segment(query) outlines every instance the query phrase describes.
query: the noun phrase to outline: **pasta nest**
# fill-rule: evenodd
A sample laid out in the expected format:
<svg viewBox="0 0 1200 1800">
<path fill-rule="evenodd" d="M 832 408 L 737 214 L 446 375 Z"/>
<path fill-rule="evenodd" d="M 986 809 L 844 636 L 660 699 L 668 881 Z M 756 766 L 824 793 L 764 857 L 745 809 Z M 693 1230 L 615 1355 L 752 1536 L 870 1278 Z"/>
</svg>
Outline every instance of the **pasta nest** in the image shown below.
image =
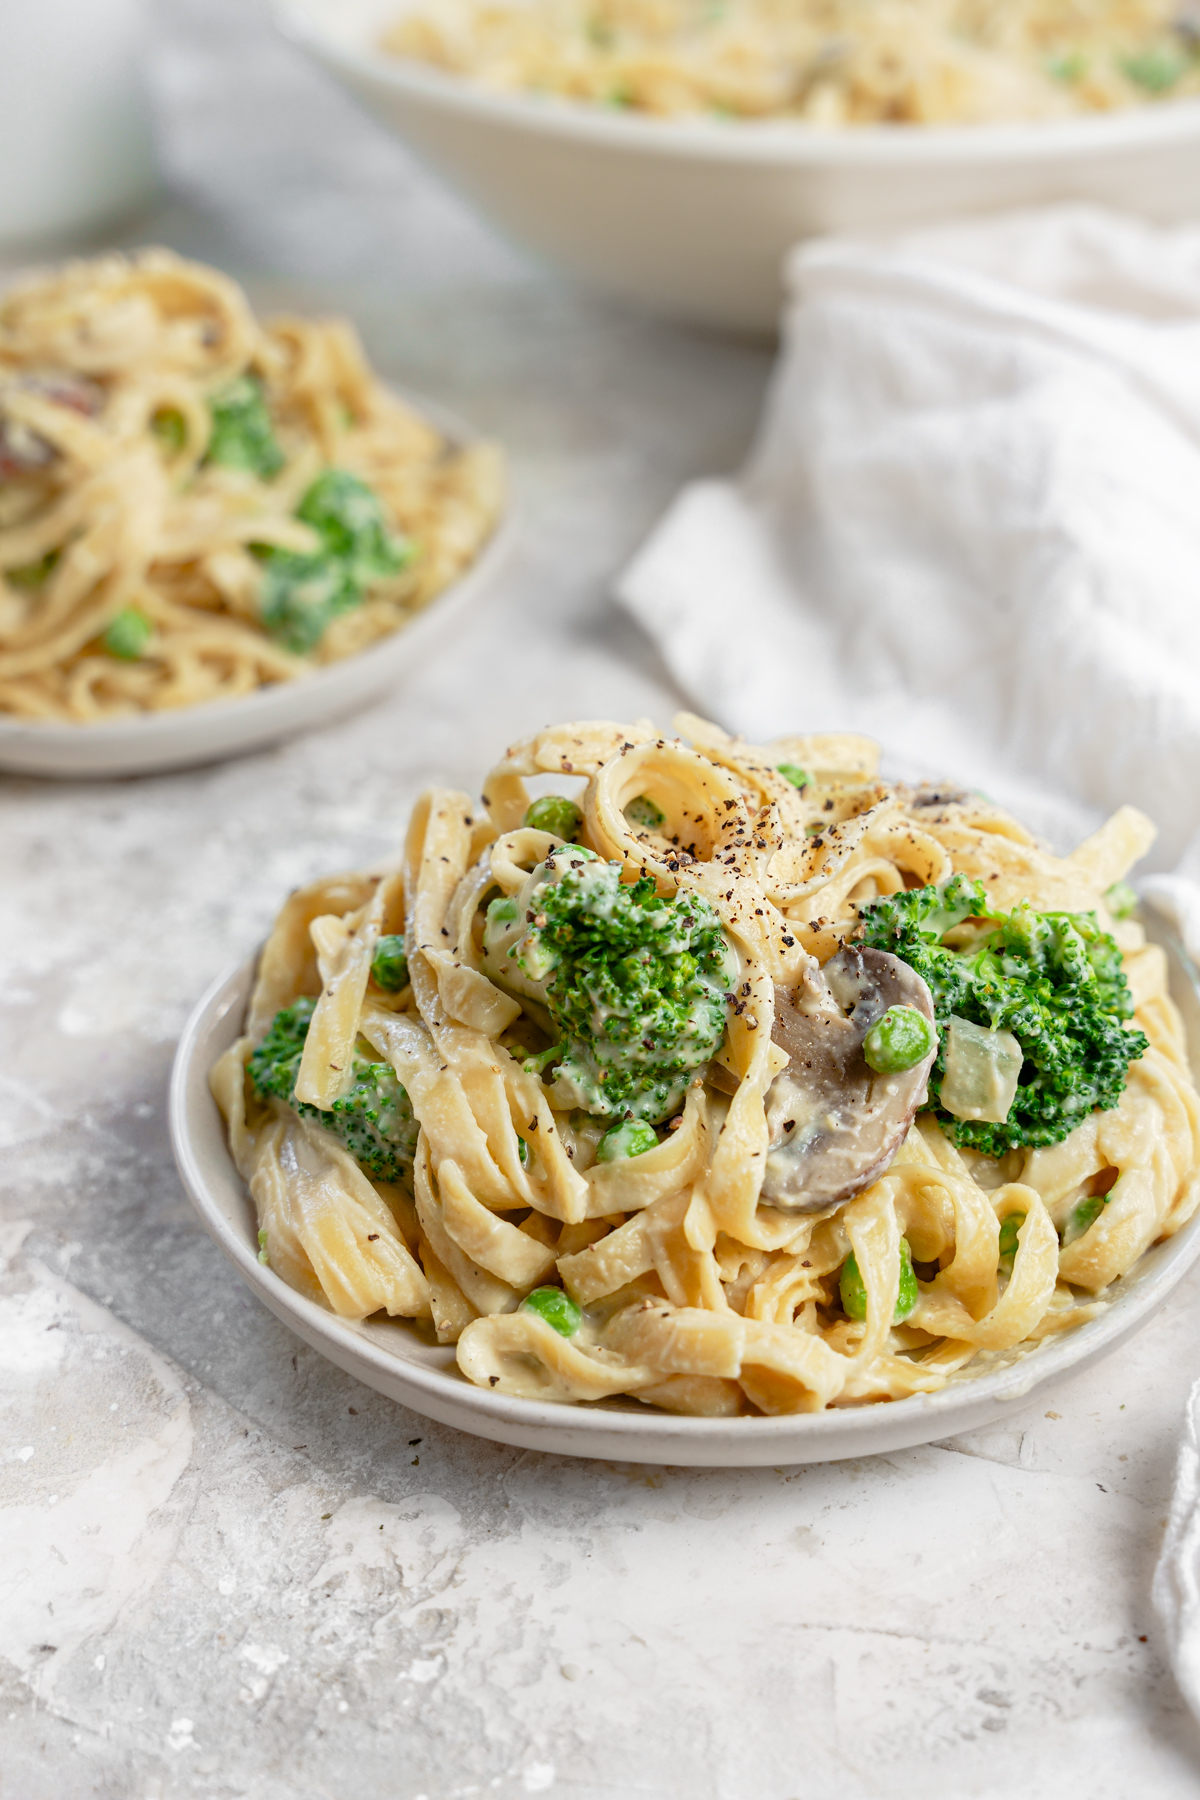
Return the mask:
<svg viewBox="0 0 1200 1800">
<path fill-rule="evenodd" d="M 133 256 L 111 255 L 31 278 L 0 297 L 0 711 L 31 719 L 87 722 L 235 697 L 347 656 L 403 626 L 473 562 L 497 521 L 503 498 L 502 465 L 493 445 L 454 443 L 374 376 L 347 321 L 281 317 L 261 326 L 239 286 L 219 272 L 155 248 Z M 264 617 L 264 581 L 290 570 L 345 575 L 349 563 L 321 565 L 322 535 L 303 517 L 305 496 L 331 470 L 375 507 L 404 554 L 389 554 L 334 593 L 311 643 L 271 632 Z M 235 400 L 243 413 L 241 440 L 230 438 Z"/>
<path fill-rule="evenodd" d="M 580 1404 L 622 1396 L 683 1414 L 783 1413 L 904 1398 L 1012 1359 L 1094 1315 L 1151 1244 L 1176 1232 L 1200 1202 L 1200 1118 L 1179 1017 L 1167 994 L 1165 956 L 1133 918 L 1115 918 L 1105 897 L 1154 836 L 1147 819 L 1126 806 L 1068 857 L 1054 855 L 1012 818 L 977 794 L 885 782 L 871 741 L 850 735 L 800 735 L 755 748 L 688 714 L 669 737 L 648 724 L 566 723 L 513 746 L 487 777 L 481 810 L 464 793 L 435 788 L 418 801 L 395 867 L 329 877 L 290 896 L 263 950 L 244 1034 L 211 1072 L 235 1158 L 257 1206 L 265 1258 L 286 1281 L 350 1319 L 386 1310 L 456 1349 L 466 1379 L 505 1394 Z M 781 1012 L 855 950 L 865 907 L 959 875 L 981 883 L 992 909 L 1088 914 L 1118 942 L 1140 1048 L 1115 1105 L 1088 1113 L 1062 1141 L 994 1158 L 956 1143 L 927 1107 L 904 1121 L 894 1149 L 848 1195 L 790 1205 L 763 1194 L 772 1142 L 772 1095 L 789 1063 Z M 605 1159 L 596 1147 L 612 1121 L 592 1118 L 556 1082 L 546 1045 L 555 1025 L 516 977 L 495 979 L 485 923 L 552 860 L 592 857 L 718 921 L 735 964 L 721 1047 L 692 1072 L 679 1112 L 652 1134 L 653 1148 Z M 392 1183 L 371 1181 L 333 1130 L 354 1069 L 387 1065 L 411 1106 L 411 1171 Z M 284 1008 L 312 1011 L 290 1098 L 256 1089 L 246 1066 Z M 576 790 L 578 851 L 528 822 L 530 784 Z M 403 932 L 408 956 L 401 989 L 371 978 L 377 946 Z"/>
</svg>

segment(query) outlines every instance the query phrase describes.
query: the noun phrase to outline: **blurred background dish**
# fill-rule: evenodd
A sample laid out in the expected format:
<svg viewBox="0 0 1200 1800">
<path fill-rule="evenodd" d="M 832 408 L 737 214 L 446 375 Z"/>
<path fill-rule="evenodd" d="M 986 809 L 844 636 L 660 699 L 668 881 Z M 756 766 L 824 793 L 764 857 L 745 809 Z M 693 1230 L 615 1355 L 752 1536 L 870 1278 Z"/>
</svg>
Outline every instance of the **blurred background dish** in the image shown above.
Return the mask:
<svg viewBox="0 0 1200 1800">
<path fill-rule="evenodd" d="M 1200 211 L 1200 100 L 1182 99 L 1091 116 L 1002 124 L 828 128 L 781 120 L 747 121 L 688 116 L 666 120 L 545 97 L 496 91 L 384 52 L 381 37 L 396 22 L 396 0 L 275 0 L 275 18 L 287 35 L 319 61 L 489 219 L 517 242 L 585 282 L 658 312 L 701 323 L 758 331 L 773 329 L 779 312 L 781 259 L 798 239 L 818 233 L 890 230 L 946 218 L 1069 199 L 1098 202 L 1158 220 L 1183 219 Z"/>
<path fill-rule="evenodd" d="M 1108 111 L 1200 94 L 1200 20 L 1185 0 L 1092 0 L 1086 8 L 1053 0 L 892 0 L 884 7 L 876 0 L 411 0 L 379 39 L 384 50 L 498 90 L 539 94 L 660 116 L 713 115 L 731 120 L 776 117 L 818 126 L 1008 122 Z"/>
<path fill-rule="evenodd" d="M 45 734 L 56 729 L 70 766 L 110 773 L 239 748 L 359 699 L 410 660 L 376 658 L 339 680 L 309 683 L 406 629 L 472 564 L 492 533 L 504 500 L 499 450 L 460 430 L 444 431 L 377 381 L 348 322 L 284 316 L 260 326 L 238 286 L 217 271 L 159 249 L 74 263 L 15 285 L 0 301 L 0 722 L 26 727 L 0 736 L 0 761 L 16 755 L 24 768 L 62 765 Z M 210 724 L 175 729 L 174 716 L 215 707 Z M 96 750 L 70 748 L 82 731 Z"/>
<path fill-rule="evenodd" d="M 146 70 L 148 23 L 143 0 L 39 0 L 29 5 L 13 2 L 0 7 L 0 243 L 41 239 L 102 224 L 135 210 L 151 198 L 159 183 Z"/>
</svg>

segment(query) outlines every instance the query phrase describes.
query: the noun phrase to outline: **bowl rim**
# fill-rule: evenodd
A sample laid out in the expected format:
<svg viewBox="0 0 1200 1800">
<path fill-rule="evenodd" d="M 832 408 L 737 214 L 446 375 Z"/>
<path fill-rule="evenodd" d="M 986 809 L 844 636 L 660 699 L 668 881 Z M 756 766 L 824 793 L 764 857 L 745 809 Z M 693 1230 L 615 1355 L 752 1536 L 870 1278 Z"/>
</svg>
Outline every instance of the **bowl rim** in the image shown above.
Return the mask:
<svg viewBox="0 0 1200 1800">
<path fill-rule="evenodd" d="M 834 128 L 787 120 L 722 121 L 709 118 L 644 118 L 557 97 L 493 90 L 379 50 L 346 43 L 319 21 L 322 8 L 333 10 L 337 0 L 269 0 L 274 24 L 285 37 L 354 83 L 379 86 L 430 109 L 473 116 L 514 131 L 673 159 L 756 165 L 869 167 L 956 163 L 983 166 L 1075 158 L 1081 154 L 1162 148 L 1200 137 L 1200 96 L 1153 102 L 1113 112 L 1042 121 L 1016 121 L 990 124 L 874 125 Z"/>
<path fill-rule="evenodd" d="M 214 758 L 232 736 L 235 754 L 246 738 L 248 752 L 273 740 L 259 735 L 256 726 L 267 732 L 276 714 L 304 713 L 298 723 L 280 725 L 280 735 L 306 730 L 308 714 L 314 726 L 333 714 L 321 708 L 321 701 L 349 686 L 355 689 L 347 704 L 376 690 L 401 644 L 419 649 L 433 622 L 488 584 L 509 555 L 518 533 L 519 507 L 506 458 L 506 482 L 501 509 L 480 549 L 449 583 L 403 623 L 360 650 L 287 681 L 269 683 L 248 693 L 186 706 L 86 722 L 31 718 L 0 712 L 0 758 L 14 750 L 79 751 L 82 766 L 86 750 L 123 746 L 135 757 L 151 750 L 157 740 L 176 740 L 181 733 L 210 740 Z M 413 390 L 385 384 L 455 445 L 464 448 L 491 442 L 453 410 Z M 161 762 L 142 765 L 146 772 L 177 767 L 171 747 L 164 741 Z M 0 763 L 0 771 L 16 775 L 37 774 L 34 770 Z"/>
<path fill-rule="evenodd" d="M 181 1035 L 171 1074 L 169 1108 L 171 1141 L 179 1174 L 203 1225 L 260 1299 L 305 1340 L 344 1369 L 366 1364 L 382 1380 L 382 1389 L 415 1409 L 482 1436 L 559 1451 L 594 1457 L 731 1466 L 833 1460 L 930 1442 L 989 1422 L 1029 1402 L 1036 1393 L 1114 1350 L 1146 1322 L 1200 1256 L 1200 1213 L 1143 1254 L 1137 1273 L 1098 1317 L 1048 1339 L 1008 1365 L 935 1391 L 885 1403 L 763 1417 L 702 1418 L 607 1403 L 580 1406 L 497 1395 L 476 1387 L 459 1374 L 451 1346 L 439 1346 L 436 1366 L 398 1356 L 369 1333 L 300 1294 L 259 1261 L 252 1235 L 234 1229 L 220 1206 L 213 1176 L 196 1144 L 192 1113 L 199 1055 L 213 1053 L 211 1040 L 235 1013 L 239 1026 L 256 965 L 257 954 L 217 976 L 196 1004 Z M 1148 933 L 1166 948 L 1173 972 L 1200 1006 L 1200 975 L 1168 924 L 1145 911 Z M 224 1125 L 207 1084 L 207 1066 L 200 1071 L 205 1101 L 218 1122 L 219 1176 L 241 1188 L 248 1214 L 253 1205 L 230 1156 Z M 1190 1045 L 1193 1063 L 1200 1059 L 1199 1034 Z"/>
</svg>

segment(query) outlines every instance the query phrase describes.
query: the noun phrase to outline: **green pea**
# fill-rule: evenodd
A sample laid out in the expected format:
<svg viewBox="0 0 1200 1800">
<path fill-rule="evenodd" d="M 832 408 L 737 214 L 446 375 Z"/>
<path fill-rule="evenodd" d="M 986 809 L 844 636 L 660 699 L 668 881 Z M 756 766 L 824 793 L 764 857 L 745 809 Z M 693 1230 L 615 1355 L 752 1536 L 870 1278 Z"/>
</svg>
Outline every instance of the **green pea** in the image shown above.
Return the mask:
<svg viewBox="0 0 1200 1800">
<path fill-rule="evenodd" d="M 780 763 L 777 767 L 778 772 L 797 789 L 801 790 L 809 784 L 810 777 L 806 771 L 797 765 L 786 763 Z"/>
<path fill-rule="evenodd" d="M 260 1229 L 258 1233 L 258 1242 L 259 1246 L 258 1259 L 261 1264 L 269 1266 L 269 1259 L 267 1247 L 268 1235 L 266 1229 Z"/>
<path fill-rule="evenodd" d="M 155 412 L 150 421 L 150 427 L 153 434 L 163 445 L 171 456 L 178 455 L 186 445 L 187 437 L 187 425 L 183 414 L 174 408 L 162 408 Z"/>
<path fill-rule="evenodd" d="M 121 610 L 110 623 L 102 637 L 103 648 L 111 655 L 122 660 L 139 660 L 155 630 L 152 623 L 146 615 L 133 605 Z"/>
<path fill-rule="evenodd" d="M 1088 62 L 1087 57 L 1080 52 L 1076 51 L 1052 56 L 1046 62 L 1047 71 L 1053 79 L 1068 85 L 1078 83 L 1087 74 Z"/>
<path fill-rule="evenodd" d="M 848 1318 L 865 1321 L 867 1310 L 866 1291 L 855 1256 L 851 1253 L 842 1267 L 839 1284 L 842 1307 Z M 911 1252 L 907 1239 L 900 1240 L 900 1274 L 897 1300 L 892 1322 L 897 1325 L 908 1318 L 918 1304 L 920 1292 L 912 1265 Z"/>
<path fill-rule="evenodd" d="M 632 800 L 624 807 L 624 814 L 628 822 L 634 827 L 649 831 L 658 831 L 666 823 L 666 815 L 647 795 L 639 795 Z"/>
<path fill-rule="evenodd" d="M 863 1043 L 863 1052 L 868 1065 L 876 1072 L 887 1075 L 906 1071 L 925 1059 L 937 1046 L 937 1035 L 932 1023 L 917 1009 L 906 1005 L 897 1005 L 889 1008 L 868 1032 Z"/>
<path fill-rule="evenodd" d="M 581 1310 L 562 1289 L 552 1286 L 544 1286 L 533 1290 L 521 1303 L 519 1310 L 538 1316 L 562 1336 L 569 1337 L 577 1332 L 582 1320 Z"/>
<path fill-rule="evenodd" d="M 652 1127 L 642 1121 L 633 1120 L 624 1122 L 612 1128 L 601 1138 L 596 1151 L 597 1161 L 604 1163 L 640 1155 L 658 1146 L 658 1137 Z"/>
<path fill-rule="evenodd" d="M 1023 1211 L 1007 1214 L 1000 1224 L 999 1237 L 999 1267 L 1003 1272 L 1011 1274 L 1018 1246 L 1018 1233 L 1027 1216 Z"/>
<path fill-rule="evenodd" d="M 1079 1203 L 1072 1211 L 1069 1222 L 1070 1230 L 1069 1234 L 1072 1240 L 1084 1234 L 1101 1214 L 1107 1202 L 1107 1196 L 1094 1196 Z"/>
<path fill-rule="evenodd" d="M 1187 68 L 1187 59 L 1174 50 L 1153 47 L 1143 52 L 1118 58 L 1119 66 L 1129 79 L 1151 94 L 1165 93 L 1181 79 Z"/>
<path fill-rule="evenodd" d="M 1139 902 L 1137 892 L 1125 881 L 1117 881 L 1106 891 L 1104 898 L 1113 917 L 1119 920 L 1126 919 L 1136 913 Z"/>
<path fill-rule="evenodd" d="M 405 951 L 405 941 L 403 935 L 385 935 L 378 940 L 371 962 L 371 975 L 377 986 L 387 992 L 399 992 L 408 984 L 409 974 Z"/>
<path fill-rule="evenodd" d="M 532 802 L 525 815 L 523 824 L 527 827 L 550 833 L 568 842 L 574 839 L 582 822 L 582 812 L 571 800 L 559 795 L 546 795 Z"/>
</svg>

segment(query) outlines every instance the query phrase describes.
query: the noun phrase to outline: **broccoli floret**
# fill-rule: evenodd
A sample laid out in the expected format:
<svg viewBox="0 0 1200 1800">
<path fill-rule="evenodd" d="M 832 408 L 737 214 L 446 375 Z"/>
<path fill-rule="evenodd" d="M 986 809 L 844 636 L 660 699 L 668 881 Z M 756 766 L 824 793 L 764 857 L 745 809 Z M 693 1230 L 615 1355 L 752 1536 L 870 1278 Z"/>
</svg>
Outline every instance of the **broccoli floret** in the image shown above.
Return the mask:
<svg viewBox="0 0 1200 1800">
<path fill-rule="evenodd" d="M 249 471 L 264 479 L 270 479 L 284 466 L 285 458 L 275 437 L 261 382 L 251 376 L 240 376 L 209 401 L 209 409 L 212 416 L 212 430 L 205 458 L 206 462 Z"/>
<path fill-rule="evenodd" d="M 356 1046 L 353 1061 L 353 1085 L 328 1111 L 295 1099 L 295 1085 L 307 1033 L 316 1002 L 305 997 L 277 1014 L 263 1039 L 248 1061 L 248 1072 L 259 1095 L 278 1097 L 302 1116 L 316 1120 L 339 1139 L 368 1175 L 381 1181 L 409 1183 L 419 1128 L 406 1091 L 388 1062 L 376 1061 L 362 1039 Z"/>
<path fill-rule="evenodd" d="M 952 1141 L 998 1157 L 1013 1149 L 1051 1145 L 1065 1139 L 1088 1112 L 1118 1105 L 1130 1062 L 1144 1055 L 1149 1043 L 1140 1031 L 1125 1027 L 1134 1010 L 1115 941 L 1099 929 L 1094 913 L 1039 913 L 1023 901 L 1010 915 L 991 911 L 983 885 L 958 874 L 942 888 L 928 886 L 890 896 L 863 909 L 864 942 L 899 956 L 924 978 L 932 994 L 941 1043 L 929 1084 L 930 1103 Z M 1007 1121 L 958 1120 L 938 1104 L 945 1067 L 945 1028 L 952 1015 L 1016 1036 L 1025 1060 Z M 958 947 L 946 945 L 942 938 L 969 920 L 979 924 Z"/>
<path fill-rule="evenodd" d="M 503 984 L 543 1002 L 558 1042 L 552 1058 L 560 1091 L 589 1113 L 656 1123 L 668 1118 L 680 1105 L 692 1075 L 718 1050 L 725 1032 L 727 994 L 736 978 L 736 961 L 712 906 L 698 894 L 659 897 L 650 878 L 623 885 L 620 864 L 600 861 L 590 852 L 566 845 L 535 870 L 520 897 L 493 901 L 485 930 L 485 963 Z"/>
<path fill-rule="evenodd" d="M 316 647 L 333 618 L 360 605 L 370 586 L 402 570 L 415 554 L 410 542 L 387 535 L 382 505 L 372 490 L 357 477 L 343 470 L 327 469 L 308 487 L 295 515 L 315 530 L 322 543 L 317 551 L 299 552 L 266 545 L 252 546 L 265 565 L 259 616 L 268 633 L 297 655 L 306 655 Z"/>
<path fill-rule="evenodd" d="M 330 468 L 322 472 L 306 490 L 295 515 L 318 532 L 325 553 L 343 563 L 353 580 L 363 587 L 400 571 L 412 557 L 412 547 L 405 541 L 388 536 L 382 504 L 371 488 L 358 477 L 344 470 Z"/>
</svg>

